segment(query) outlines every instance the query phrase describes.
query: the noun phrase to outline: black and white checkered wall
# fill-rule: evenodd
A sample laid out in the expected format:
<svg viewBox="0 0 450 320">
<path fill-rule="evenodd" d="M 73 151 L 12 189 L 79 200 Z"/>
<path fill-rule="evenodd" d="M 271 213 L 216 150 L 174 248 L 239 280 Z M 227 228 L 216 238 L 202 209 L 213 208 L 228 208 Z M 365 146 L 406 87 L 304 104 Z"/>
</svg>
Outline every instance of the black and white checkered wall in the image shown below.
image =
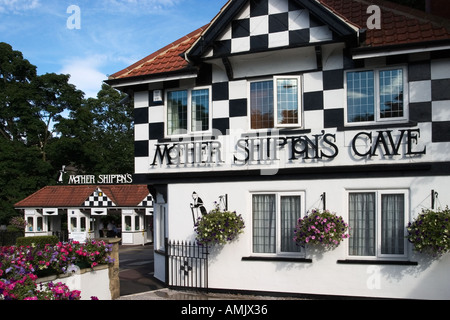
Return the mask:
<svg viewBox="0 0 450 320">
<path fill-rule="evenodd" d="M 153 198 L 151 194 L 149 194 L 142 202 L 138 204 L 138 207 L 143 207 L 147 208 L 149 207 L 153 207 Z"/>
<path fill-rule="evenodd" d="M 112 200 L 107 196 L 103 193 L 99 194 L 99 192 L 95 191 L 94 193 L 90 195 L 88 199 L 84 202 L 84 206 L 87 207 L 114 207 L 116 206 Z"/>
<path fill-rule="evenodd" d="M 333 35 L 329 28 L 314 17 L 310 15 L 309 11 L 292 1 L 278 0 L 251 0 L 244 10 L 235 19 L 219 39 L 214 43 L 213 56 L 219 56 L 225 54 L 260 51 L 272 48 L 289 47 L 303 45 L 315 42 L 327 41 L 333 39 Z"/>
<path fill-rule="evenodd" d="M 227 31 L 217 42 L 223 42 L 218 50 L 226 49 L 229 54 L 253 50 L 252 43 L 261 40 L 258 49 L 279 43 L 281 47 L 293 44 L 294 33 L 305 32 L 304 40 L 314 46 L 321 45 L 321 64 L 317 64 L 316 57 L 300 56 L 309 62 L 302 65 L 302 70 L 293 68 L 293 73 L 300 75 L 302 82 L 302 130 L 318 130 L 334 128 L 345 129 L 345 113 L 346 95 L 344 82 L 346 70 L 369 68 L 380 68 L 397 65 L 406 67 L 408 83 L 407 87 L 409 119 L 412 123 L 430 123 L 432 128 L 432 142 L 450 144 L 450 60 L 448 51 L 427 54 L 380 57 L 366 60 L 354 60 L 345 49 L 343 43 L 328 43 L 332 36 L 328 28 L 317 23 L 305 9 L 295 6 L 284 0 L 255 0 L 232 22 Z M 215 133 L 227 134 L 228 130 L 240 130 L 244 132 L 249 130 L 248 82 L 256 79 L 251 76 L 230 80 L 224 68 L 216 65 L 207 66 L 196 80 L 191 80 L 191 86 L 206 85 L 211 86 L 212 103 L 212 126 Z M 153 101 L 153 90 L 149 90 L 135 93 L 135 155 L 136 173 L 148 173 L 151 153 L 149 146 L 156 142 L 171 141 L 165 134 L 165 112 L 164 101 Z M 167 82 L 158 89 L 163 90 L 185 87 L 189 80 Z M 266 60 L 255 73 L 260 76 L 268 69 Z M 313 28 L 320 28 L 322 37 L 314 36 L 320 32 Z M 277 41 L 271 42 L 276 36 L 280 36 Z M 289 42 L 281 42 L 283 36 Z M 285 53 L 285 49 L 275 52 Z M 275 74 L 265 74 L 269 77 Z M 285 33 L 290 34 L 287 39 Z"/>
</svg>

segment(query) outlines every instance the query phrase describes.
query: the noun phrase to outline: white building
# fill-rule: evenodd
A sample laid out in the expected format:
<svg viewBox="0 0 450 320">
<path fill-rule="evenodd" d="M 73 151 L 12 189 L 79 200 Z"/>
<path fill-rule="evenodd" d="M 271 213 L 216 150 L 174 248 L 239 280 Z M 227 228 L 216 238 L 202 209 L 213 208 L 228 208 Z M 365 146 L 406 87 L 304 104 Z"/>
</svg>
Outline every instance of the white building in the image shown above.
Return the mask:
<svg viewBox="0 0 450 320">
<path fill-rule="evenodd" d="M 58 185 L 45 187 L 14 205 L 16 209 L 23 211 L 27 226 L 25 230 L 25 236 L 38 236 L 67 234 L 67 239 L 83 242 L 88 239 L 107 237 L 121 237 L 123 245 L 144 245 L 153 241 L 153 199 L 146 185 L 133 185 L 129 184 L 117 185 L 108 185 L 101 184 L 69 185 Z M 84 176 L 92 178 L 90 182 L 95 182 L 96 176 Z"/>
<path fill-rule="evenodd" d="M 354 0 L 230 0 L 210 23 L 110 77 L 107 82 L 116 88 L 133 96 L 135 103 L 135 182 L 150 185 L 155 201 L 155 276 L 164 282 L 167 276 L 164 239 L 193 241 L 195 237 L 191 207 L 194 192 L 201 198 L 207 211 L 213 209 L 215 201 L 226 195 L 228 208 L 242 214 L 246 224 L 245 232 L 236 240 L 222 248 L 212 248 L 209 258 L 208 287 L 214 289 L 347 296 L 426 299 L 450 299 L 449 255 L 435 259 L 416 253 L 406 239 L 406 225 L 425 208 L 448 205 L 450 197 L 450 33 L 442 19 L 381 1 L 369 9 L 366 1 Z M 352 229 L 351 237 L 334 250 L 324 252 L 282 244 L 291 239 L 296 220 L 314 209 L 324 207 L 343 216 Z M 387 211 L 394 212 L 394 219 L 385 219 Z M 285 206 L 286 201 L 295 201 L 295 208 Z M 357 226 L 355 219 L 360 214 L 362 218 Z M 189 272 L 186 264 L 179 272 Z"/>
</svg>

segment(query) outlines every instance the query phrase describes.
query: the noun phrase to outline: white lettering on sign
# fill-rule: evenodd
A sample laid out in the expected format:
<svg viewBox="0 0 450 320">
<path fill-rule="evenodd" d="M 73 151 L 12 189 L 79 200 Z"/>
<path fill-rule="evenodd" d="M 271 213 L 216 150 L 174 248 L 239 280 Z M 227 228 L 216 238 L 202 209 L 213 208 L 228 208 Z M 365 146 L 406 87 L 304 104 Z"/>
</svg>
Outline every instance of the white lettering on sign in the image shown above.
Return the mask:
<svg viewBox="0 0 450 320">
<path fill-rule="evenodd" d="M 131 174 L 111 174 L 109 175 L 100 175 L 97 177 L 94 175 L 70 175 L 68 184 L 130 184 L 134 181 Z"/>
</svg>

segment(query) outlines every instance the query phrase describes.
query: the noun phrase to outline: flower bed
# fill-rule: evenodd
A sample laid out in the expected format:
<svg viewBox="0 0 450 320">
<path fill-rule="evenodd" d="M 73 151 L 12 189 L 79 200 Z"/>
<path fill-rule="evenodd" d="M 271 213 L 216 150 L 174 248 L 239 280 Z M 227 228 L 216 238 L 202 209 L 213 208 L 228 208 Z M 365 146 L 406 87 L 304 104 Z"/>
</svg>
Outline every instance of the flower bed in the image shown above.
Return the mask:
<svg viewBox="0 0 450 320">
<path fill-rule="evenodd" d="M 336 247 L 345 239 L 349 237 L 348 230 L 348 225 L 341 216 L 339 216 L 327 210 L 321 211 L 317 210 L 313 210 L 311 214 L 299 219 L 295 231 L 294 241 L 299 245 L 304 247 L 308 244 L 317 245 L 321 245 L 330 248 Z"/>
<path fill-rule="evenodd" d="M 74 300 L 80 300 L 81 296 L 81 292 L 78 290 L 70 290 L 68 286 L 61 282 L 56 283 L 50 282 L 38 285 L 36 284 L 37 276 L 33 274 L 25 274 L 21 279 L 5 280 L 0 280 L 0 300 Z"/>
<path fill-rule="evenodd" d="M 62 243 L 57 243 L 56 245 L 34 246 L 6 247 L 0 248 L 0 299 L 5 299 L 24 300 L 28 298 L 32 298 L 52 300 L 61 300 L 63 296 L 69 300 L 79 300 L 79 295 L 76 291 L 71 291 L 62 283 L 53 284 L 53 282 L 48 283 L 42 288 L 38 288 L 35 280 L 39 277 L 44 277 L 50 275 L 72 274 L 81 268 L 91 267 L 92 268 L 100 264 L 105 264 L 114 263 L 109 254 L 112 246 L 102 241 L 91 240 L 84 244 L 76 242 Z"/>
</svg>

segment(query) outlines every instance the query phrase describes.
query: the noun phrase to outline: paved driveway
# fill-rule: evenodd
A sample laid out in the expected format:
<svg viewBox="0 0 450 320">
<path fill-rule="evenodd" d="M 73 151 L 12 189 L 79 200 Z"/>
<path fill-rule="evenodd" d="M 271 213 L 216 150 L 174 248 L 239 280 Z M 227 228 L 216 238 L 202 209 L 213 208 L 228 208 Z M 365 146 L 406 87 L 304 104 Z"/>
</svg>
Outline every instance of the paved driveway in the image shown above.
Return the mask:
<svg viewBox="0 0 450 320">
<path fill-rule="evenodd" d="M 119 251 L 119 267 L 120 289 L 120 295 L 122 296 L 131 295 L 144 292 L 156 290 L 164 288 L 163 284 L 153 277 L 154 268 L 153 249 L 153 245 L 148 245 L 144 246 L 120 246 Z"/>
<path fill-rule="evenodd" d="M 119 265 L 120 293 L 121 297 L 116 300 L 298 300 L 298 298 L 280 297 L 217 293 L 210 293 L 206 294 L 201 292 L 172 290 L 165 287 L 165 285 L 153 277 L 154 269 L 153 245 L 148 245 L 144 246 L 119 246 Z"/>
</svg>

